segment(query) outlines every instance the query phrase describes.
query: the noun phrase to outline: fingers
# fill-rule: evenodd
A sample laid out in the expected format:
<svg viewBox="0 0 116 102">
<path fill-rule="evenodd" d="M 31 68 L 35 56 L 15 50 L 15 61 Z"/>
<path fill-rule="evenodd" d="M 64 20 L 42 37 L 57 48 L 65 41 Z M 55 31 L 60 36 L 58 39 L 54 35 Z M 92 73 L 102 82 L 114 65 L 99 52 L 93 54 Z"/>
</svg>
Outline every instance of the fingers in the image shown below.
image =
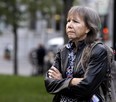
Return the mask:
<svg viewBox="0 0 116 102">
<path fill-rule="evenodd" d="M 48 71 L 49 78 L 60 79 L 62 78 L 62 76 L 58 69 L 52 66 Z"/>
<path fill-rule="evenodd" d="M 49 76 L 53 78 L 55 76 L 56 76 L 57 73 L 51 69 L 49 70 L 48 71 Z"/>
<path fill-rule="evenodd" d="M 52 70 L 57 73 L 60 73 L 58 69 L 53 66 L 52 65 L 51 70 Z"/>
<path fill-rule="evenodd" d="M 57 74 L 56 71 L 57 69 L 56 68 L 52 66 L 48 71 L 49 78 L 55 78 L 53 77 Z"/>
</svg>

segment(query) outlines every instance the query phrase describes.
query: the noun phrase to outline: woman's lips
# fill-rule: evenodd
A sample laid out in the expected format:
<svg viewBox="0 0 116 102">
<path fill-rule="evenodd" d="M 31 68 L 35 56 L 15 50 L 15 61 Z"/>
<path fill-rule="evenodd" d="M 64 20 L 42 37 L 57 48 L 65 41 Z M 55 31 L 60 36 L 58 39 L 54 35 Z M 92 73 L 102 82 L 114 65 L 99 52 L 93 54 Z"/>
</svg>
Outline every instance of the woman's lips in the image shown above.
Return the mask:
<svg viewBox="0 0 116 102">
<path fill-rule="evenodd" d="M 76 33 L 74 31 L 70 31 L 66 32 L 69 34 Z"/>
</svg>

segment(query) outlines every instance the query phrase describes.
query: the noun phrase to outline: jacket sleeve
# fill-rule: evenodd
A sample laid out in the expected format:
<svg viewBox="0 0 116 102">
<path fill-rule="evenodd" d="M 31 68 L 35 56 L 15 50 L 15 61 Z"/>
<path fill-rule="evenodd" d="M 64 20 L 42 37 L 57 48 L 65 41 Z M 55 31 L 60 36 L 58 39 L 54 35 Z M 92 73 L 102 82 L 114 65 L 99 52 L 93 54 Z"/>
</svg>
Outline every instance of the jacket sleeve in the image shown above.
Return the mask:
<svg viewBox="0 0 116 102">
<path fill-rule="evenodd" d="M 62 90 L 68 88 L 70 80 L 72 79 L 70 78 L 66 78 L 59 80 L 54 80 L 53 78 L 49 78 L 48 73 L 48 71 L 45 76 L 45 85 L 46 89 L 48 92 L 53 94 L 61 92 Z M 61 72 L 60 68 L 61 70 L 61 62 L 60 51 L 56 54 L 53 66 L 55 67 Z"/>
<path fill-rule="evenodd" d="M 107 72 L 107 52 L 103 45 L 99 44 L 100 45 L 95 46 L 92 51 L 89 63 L 84 75 L 84 79 L 78 84 L 75 86 L 70 86 L 70 90 L 77 96 L 75 97 L 81 98 L 86 97 L 86 98 L 91 96 L 98 90 L 100 85 L 104 79 Z"/>
</svg>

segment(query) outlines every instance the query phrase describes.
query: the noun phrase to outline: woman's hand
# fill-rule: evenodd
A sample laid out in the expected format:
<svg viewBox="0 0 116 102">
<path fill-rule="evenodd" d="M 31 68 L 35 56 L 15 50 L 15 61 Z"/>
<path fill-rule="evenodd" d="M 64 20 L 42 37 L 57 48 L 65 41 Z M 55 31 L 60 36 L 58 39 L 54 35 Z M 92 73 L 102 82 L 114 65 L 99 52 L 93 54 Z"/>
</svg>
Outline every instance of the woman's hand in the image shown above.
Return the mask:
<svg viewBox="0 0 116 102">
<path fill-rule="evenodd" d="M 57 68 L 56 68 L 52 66 L 48 71 L 49 78 L 52 78 L 58 80 L 62 79 L 62 75 Z"/>
<path fill-rule="evenodd" d="M 80 81 L 84 78 L 73 78 L 70 83 L 71 86 L 75 86 L 76 85 L 80 82 L 82 82 Z"/>
</svg>

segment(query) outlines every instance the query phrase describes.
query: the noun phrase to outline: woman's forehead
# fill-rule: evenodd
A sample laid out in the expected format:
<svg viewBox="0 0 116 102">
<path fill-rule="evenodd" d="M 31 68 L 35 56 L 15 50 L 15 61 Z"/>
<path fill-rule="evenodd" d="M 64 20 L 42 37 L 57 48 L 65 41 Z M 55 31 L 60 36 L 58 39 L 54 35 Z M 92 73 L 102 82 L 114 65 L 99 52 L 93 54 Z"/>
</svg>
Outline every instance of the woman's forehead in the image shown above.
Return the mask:
<svg viewBox="0 0 116 102">
<path fill-rule="evenodd" d="M 73 16 L 74 17 L 78 16 L 82 17 L 82 16 L 81 12 L 77 9 L 71 9 L 68 13 L 68 17 Z"/>
<path fill-rule="evenodd" d="M 81 14 L 80 16 L 78 12 L 70 12 L 67 17 L 67 19 L 70 18 L 78 18 L 82 19 L 82 18 Z"/>
<path fill-rule="evenodd" d="M 71 10 L 68 12 L 68 16 L 71 16 L 69 15 L 73 16 L 78 15 L 78 12 L 75 10 Z"/>
</svg>

